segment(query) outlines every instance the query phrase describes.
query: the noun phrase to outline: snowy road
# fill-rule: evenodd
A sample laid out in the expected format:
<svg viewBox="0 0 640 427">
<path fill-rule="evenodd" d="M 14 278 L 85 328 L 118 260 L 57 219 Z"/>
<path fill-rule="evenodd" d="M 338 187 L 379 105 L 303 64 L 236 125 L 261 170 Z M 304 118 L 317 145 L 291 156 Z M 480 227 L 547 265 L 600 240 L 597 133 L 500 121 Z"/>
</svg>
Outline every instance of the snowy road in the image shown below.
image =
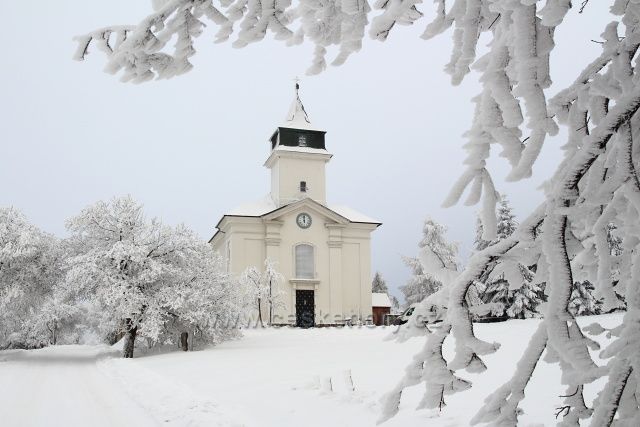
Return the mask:
<svg viewBox="0 0 640 427">
<path fill-rule="evenodd" d="M 107 356 L 107 349 L 99 347 L 59 346 L 60 347 L 31 351 L 0 352 L 0 422 L 1 426 L 21 427 L 44 426 L 87 426 L 98 427 L 134 425 L 138 427 L 156 426 L 160 424 L 125 393 L 121 386 L 104 374 L 98 365 L 101 359 Z"/>
</svg>

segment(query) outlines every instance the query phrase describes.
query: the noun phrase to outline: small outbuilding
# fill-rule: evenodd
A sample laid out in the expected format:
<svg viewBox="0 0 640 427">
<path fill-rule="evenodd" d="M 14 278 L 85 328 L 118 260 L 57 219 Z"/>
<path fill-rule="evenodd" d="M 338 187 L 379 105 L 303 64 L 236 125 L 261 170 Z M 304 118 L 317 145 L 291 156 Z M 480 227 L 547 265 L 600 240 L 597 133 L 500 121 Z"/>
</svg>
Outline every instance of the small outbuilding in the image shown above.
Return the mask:
<svg viewBox="0 0 640 427">
<path fill-rule="evenodd" d="M 373 322 L 376 326 L 380 326 L 384 325 L 385 314 L 386 315 L 390 314 L 392 304 L 389 297 L 386 293 L 372 293 L 372 310 Z"/>
</svg>

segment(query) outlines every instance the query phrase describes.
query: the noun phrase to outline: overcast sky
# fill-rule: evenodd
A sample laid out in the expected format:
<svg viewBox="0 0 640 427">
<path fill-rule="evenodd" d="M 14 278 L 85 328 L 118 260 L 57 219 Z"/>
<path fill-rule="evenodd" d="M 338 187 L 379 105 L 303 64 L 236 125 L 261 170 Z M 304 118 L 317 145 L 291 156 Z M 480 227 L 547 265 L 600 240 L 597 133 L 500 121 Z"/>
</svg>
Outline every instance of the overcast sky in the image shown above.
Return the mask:
<svg viewBox="0 0 640 427">
<path fill-rule="evenodd" d="M 450 187 L 462 171 L 464 133 L 473 118 L 470 98 L 480 91 L 475 73 L 460 86 L 452 87 L 443 69 L 449 57 L 451 31 L 430 42 L 418 38 L 429 20 L 423 18 L 414 27 L 397 27 L 385 43 L 366 40 L 363 50 L 344 65 L 310 78 L 303 75 L 312 57 L 312 45 L 289 48 L 271 38 L 240 50 L 212 42 L 215 29 L 210 27 L 198 41 L 193 71 L 178 78 L 136 85 L 120 83 L 117 77 L 101 72 L 106 60 L 96 49 L 82 64 L 71 59 L 76 46 L 71 37 L 106 25 L 135 23 L 151 12 L 150 0 L 64 0 L 31 2 L 2 0 L 4 21 L 0 29 L 3 51 L 0 73 L 0 206 L 12 205 L 22 210 L 39 228 L 64 237 L 64 220 L 95 201 L 130 194 L 143 203 L 148 216 L 157 216 L 169 224 L 185 223 L 205 239 L 209 239 L 220 216 L 237 205 L 260 198 L 269 192 L 269 171 L 262 166 L 269 153 L 268 138 L 286 114 L 292 97 L 294 76 L 301 76 L 301 96 L 313 124 L 327 130 L 327 149 L 335 155 L 327 168 L 329 202 L 348 205 L 385 223 L 373 237 L 373 269 L 381 272 L 395 292 L 410 276 L 399 255 L 415 255 L 423 220 L 428 214 L 449 228 L 448 238 L 459 243 L 464 261 L 473 244 L 476 207 L 440 208 Z M 597 41 L 609 17 L 605 3 L 590 2 L 581 16 L 575 8 L 556 35 L 557 48 L 552 59 L 553 94 L 572 81 L 578 71 L 599 53 Z M 552 172 L 559 160 L 562 135 L 547 142 L 531 180 L 505 184 L 506 163 L 498 158 L 490 164 L 499 191 L 508 195 L 520 220 L 543 199 L 538 187 Z M 432 17 L 433 6 L 428 2 L 419 8 Z"/>
</svg>

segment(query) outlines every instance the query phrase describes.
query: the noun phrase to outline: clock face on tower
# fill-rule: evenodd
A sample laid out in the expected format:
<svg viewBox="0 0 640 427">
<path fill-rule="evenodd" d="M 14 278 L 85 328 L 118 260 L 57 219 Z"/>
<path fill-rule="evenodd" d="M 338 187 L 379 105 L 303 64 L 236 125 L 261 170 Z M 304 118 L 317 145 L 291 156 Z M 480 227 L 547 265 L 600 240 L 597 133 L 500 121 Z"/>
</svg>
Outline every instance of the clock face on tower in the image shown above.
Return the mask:
<svg viewBox="0 0 640 427">
<path fill-rule="evenodd" d="M 301 213 L 297 216 L 296 221 L 297 225 L 301 228 L 306 229 L 310 227 L 312 222 L 312 220 L 309 214 L 305 213 Z"/>
</svg>

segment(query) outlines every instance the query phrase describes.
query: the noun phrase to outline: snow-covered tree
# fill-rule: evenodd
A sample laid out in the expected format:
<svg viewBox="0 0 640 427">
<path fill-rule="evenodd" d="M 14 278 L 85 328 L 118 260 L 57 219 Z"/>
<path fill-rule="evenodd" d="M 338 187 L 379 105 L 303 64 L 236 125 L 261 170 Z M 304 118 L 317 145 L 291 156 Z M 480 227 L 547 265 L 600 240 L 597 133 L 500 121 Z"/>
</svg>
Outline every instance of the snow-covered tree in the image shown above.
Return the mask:
<svg viewBox="0 0 640 427">
<path fill-rule="evenodd" d="M 28 348 L 39 347 L 56 342 L 56 329 L 55 322 L 66 316 L 61 305 L 57 305 L 58 310 L 53 310 L 54 293 L 61 276 L 61 250 L 59 241 L 52 236 L 44 233 L 28 222 L 25 216 L 15 208 L 0 208 L 0 347 L 19 347 Z"/>
<path fill-rule="evenodd" d="M 446 227 L 430 218 L 426 218 L 423 225 L 423 235 L 421 240 L 418 244 L 419 250 L 418 258 L 425 273 L 432 276 L 437 280 L 441 281 L 442 277 L 452 277 L 457 274 L 458 266 L 458 262 L 457 258 L 458 248 L 456 244 L 447 241 L 445 235 L 447 230 Z"/>
<path fill-rule="evenodd" d="M 388 288 L 386 284 L 386 282 L 378 271 L 377 270 L 372 281 L 372 292 L 375 293 L 388 293 Z"/>
<path fill-rule="evenodd" d="M 564 157 L 545 186 L 545 198 L 511 236 L 472 255 L 465 269 L 448 287 L 448 313 L 439 332 L 429 336 L 425 347 L 384 405 L 383 420 L 396 414 L 403 388 L 424 381 L 427 387 L 422 407 L 441 408 L 445 394 L 465 389 L 469 384 L 456 375 L 463 369 L 482 371 L 481 356 L 497 351 L 499 344 L 482 341 L 475 336 L 466 299 L 468 288 L 496 267 L 498 260 L 518 259 L 522 265 L 537 265 L 535 283 L 546 283 L 549 296 L 544 319 L 533 336 L 511 380 L 494 392 L 473 421 L 516 426 L 526 387 L 543 352 L 558 361 L 563 373 L 567 409 L 562 424 L 575 426 L 587 418 L 593 426 L 635 425 L 640 414 L 637 398 L 640 376 L 637 347 L 640 343 L 637 325 L 640 314 L 640 182 L 638 174 L 640 88 L 635 59 L 640 41 L 640 3 L 634 0 L 610 0 L 613 21 L 602 30 L 601 53 L 576 75 L 575 81 L 548 100 L 553 71 L 550 57 L 555 45 L 554 34 L 574 5 L 570 0 L 458 0 L 451 3 L 436 0 L 436 13 L 422 37 L 432 38 L 453 28 L 453 51 L 445 70 L 457 85 L 473 70 L 480 74 L 481 93 L 473 99 L 477 107 L 467 136 L 465 170 L 445 201 L 445 206 L 456 205 L 468 187 L 467 205 L 481 203 L 482 239 L 492 241 L 497 233 L 496 203 L 498 198 L 487 160 L 497 144 L 511 168 L 506 178 L 512 182 L 529 177 L 547 136 L 558 135 L 558 124 L 567 129 Z M 173 0 L 155 3 L 159 9 L 137 25 L 103 28 L 80 38 L 76 58 L 84 59 L 92 42 L 108 55 L 108 72 L 123 72 L 122 79 L 137 82 L 177 75 L 190 70 L 189 58 L 194 54 L 193 40 L 203 33 L 203 20 L 210 20 L 218 27 L 217 40 L 224 41 L 239 27 L 235 47 L 264 39 L 267 29 L 292 45 L 307 39 L 316 45 L 310 73 L 325 69 L 327 48 L 335 44 L 339 51 L 332 64 L 341 65 L 350 54 L 359 50 L 368 24 L 371 37 L 382 41 L 403 24 L 413 24 L 424 16 L 416 1 L 384 1 L 375 3 L 373 12 L 367 2 L 301 0 L 297 2 L 222 2 L 219 7 L 210 0 Z M 596 285 L 596 298 L 603 298 L 603 311 L 618 307 L 618 293 L 628 304 L 621 326 L 610 332 L 616 338 L 601 354 L 610 359 L 606 367 L 597 367 L 588 350 L 595 344 L 586 339 L 568 309 L 575 275 Z M 583 386 L 607 377 L 592 410 L 584 405 Z M 611 256 L 607 229 L 612 222 L 620 230 L 622 254 Z M 456 338 L 453 359 L 442 355 L 443 342 L 451 335 Z M 479 40 L 487 49 L 478 57 Z"/>
<path fill-rule="evenodd" d="M 403 257 L 403 261 L 412 271 L 412 275 L 404 286 L 401 286 L 400 289 L 404 296 L 406 306 L 422 301 L 428 296 L 438 291 L 442 284 L 425 274 L 418 258 L 412 257 Z"/>
<path fill-rule="evenodd" d="M 482 239 L 483 232 L 482 221 L 478 215 L 476 222 L 476 234 L 474 242 L 474 251 L 480 251 L 484 249 L 489 246 L 492 242 Z"/>
<path fill-rule="evenodd" d="M 170 288 L 174 293 L 173 297 L 169 296 L 167 305 L 170 318 L 169 322 L 165 326 L 165 335 L 162 342 L 175 342 L 175 338 L 180 334 L 188 334 L 190 330 L 194 340 L 199 340 L 205 343 L 217 343 L 238 335 L 238 318 L 244 307 L 243 293 L 239 286 L 224 270 L 224 262 L 217 252 L 209 245 L 203 242 L 199 242 L 184 260 L 183 270 L 181 274 L 182 278 L 176 285 Z"/>
<path fill-rule="evenodd" d="M 434 294 L 442 288 L 444 282 L 448 282 L 458 274 L 457 246 L 447 241 L 445 236 L 447 228 L 430 218 L 426 218 L 423 224 L 422 237 L 418 244 L 418 256 L 414 258 L 408 257 L 403 257 L 403 261 L 414 272 L 406 285 L 400 288 L 404 295 L 407 306 L 420 302 L 430 295 Z"/>
<path fill-rule="evenodd" d="M 397 297 L 393 295 L 389 295 L 389 296 L 391 303 L 391 311 L 390 309 L 391 314 L 399 314 L 401 313 L 400 302 Z"/>
<path fill-rule="evenodd" d="M 489 310 L 488 315 L 495 317 L 514 318 L 526 318 L 540 316 L 537 308 L 545 299 L 542 283 L 533 283 L 534 275 L 528 266 L 524 265 L 517 259 L 510 259 L 506 258 L 496 262 L 494 268 L 483 277 L 475 281 L 473 286 L 483 289 L 482 296 L 483 302 L 488 305 Z M 502 195 L 497 211 L 497 225 L 496 238 L 492 241 L 488 242 L 476 237 L 476 251 L 480 251 L 501 241 L 511 236 L 517 228 L 517 222 L 508 201 L 507 197 Z M 478 218 L 477 236 L 481 235 L 482 225 Z"/>
<path fill-rule="evenodd" d="M 232 309 L 220 301 L 227 297 L 233 300 L 231 292 L 233 288 L 227 283 L 220 264 L 209 247 L 184 226 L 171 227 L 163 225 L 156 219 L 147 220 L 140 205 L 129 196 L 106 202 L 99 202 L 86 208 L 77 216 L 68 220 L 67 227 L 72 236 L 68 240 L 73 253 L 68 260 L 65 285 L 67 291 L 79 300 L 88 299 L 101 309 L 103 328 L 122 331 L 125 335 L 124 357 L 133 357 L 135 339 L 139 334 L 153 342 L 168 342 L 171 327 L 177 323 L 195 325 L 212 335 L 217 326 L 214 319 Z"/>
<path fill-rule="evenodd" d="M 506 314 L 509 318 L 525 319 L 524 318 L 540 317 L 540 313 L 537 307 L 546 300 L 543 287 L 539 284 L 533 282 L 533 273 L 525 265 L 520 264 L 521 276 L 524 280 L 514 289 L 510 290 L 510 299 Z"/>
<path fill-rule="evenodd" d="M 594 297 L 594 287 L 592 283 L 588 281 L 581 282 L 575 282 L 573 286 L 568 308 L 569 312 L 575 316 L 580 315 L 591 315 L 600 313 L 602 303 Z"/>
<path fill-rule="evenodd" d="M 262 328 L 264 325 L 262 314 L 265 302 L 269 296 L 269 285 L 263 280 L 263 276 L 257 268 L 253 266 L 250 266 L 241 273 L 240 282 L 242 286 L 246 291 L 247 297 L 252 303 L 252 313 L 255 309 L 257 313 L 259 323 Z"/>
<path fill-rule="evenodd" d="M 267 300 L 266 299 L 269 309 L 269 325 L 274 324 L 274 313 L 282 309 L 286 308 L 285 297 L 286 296 L 285 292 L 281 289 L 280 284 L 284 282 L 284 277 L 281 273 L 277 271 L 275 262 L 267 257 L 264 264 L 264 271 L 262 275 L 262 280 L 264 284 L 268 289 Z"/>
<path fill-rule="evenodd" d="M 274 314 L 279 310 L 286 307 L 284 299 L 286 294 L 280 289 L 280 284 L 284 281 L 284 276 L 277 271 L 275 263 L 271 260 L 267 258 L 264 264 L 264 269 L 261 273 L 256 266 L 249 266 L 240 276 L 239 282 L 245 293 L 245 297 L 252 302 L 249 317 L 255 313 L 257 313 L 259 325 L 264 327 L 263 311 L 268 310 L 268 325 L 273 324 Z"/>
<path fill-rule="evenodd" d="M 517 222 L 511 208 L 510 204 L 506 195 L 502 195 L 500 202 L 497 209 L 497 227 L 496 231 L 497 239 L 500 240 L 508 237 L 512 235 L 517 228 Z"/>
</svg>

